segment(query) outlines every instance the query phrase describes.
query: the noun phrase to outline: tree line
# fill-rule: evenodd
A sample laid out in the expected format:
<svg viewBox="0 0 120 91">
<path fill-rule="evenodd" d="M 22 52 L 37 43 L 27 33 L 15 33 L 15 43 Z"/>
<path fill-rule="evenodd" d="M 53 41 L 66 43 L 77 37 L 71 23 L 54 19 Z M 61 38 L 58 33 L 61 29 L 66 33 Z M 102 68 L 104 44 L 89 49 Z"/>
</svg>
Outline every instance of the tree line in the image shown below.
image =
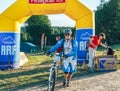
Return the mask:
<svg viewBox="0 0 120 91">
<path fill-rule="evenodd" d="M 21 42 L 26 42 L 24 41 L 30 42 L 37 45 L 41 45 L 42 37 L 44 38 L 44 43 L 46 38 L 46 45 L 54 45 L 56 42 L 55 38 L 57 37 L 55 36 L 59 36 L 57 35 L 61 36 L 62 39 L 64 37 L 63 32 L 66 28 L 70 28 L 73 32 L 73 35 L 71 36 L 75 37 L 75 28 L 73 27 L 63 27 L 65 26 L 61 27 L 57 26 L 56 27 L 52 27 L 51 24 L 50 20 L 49 20 L 47 15 L 42 15 L 36 16 L 37 15 L 30 17 L 26 22 L 28 26 L 27 25 L 25 29 L 23 26 L 21 33 Z"/>
<path fill-rule="evenodd" d="M 96 30 L 96 32 L 95 30 L 96 34 L 100 34 L 98 33 L 103 32 L 105 33 L 107 38 L 106 39 L 109 45 L 118 44 L 120 43 L 120 0 L 109 0 L 109 1 L 102 3 L 104 2 L 101 2 L 100 6 L 98 6 L 98 8 L 95 12 L 95 19 L 96 25 L 95 23 L 96 27 L 95 28 Z M 100 1 L 104 1 L 102 0 Z"/>
</svg>

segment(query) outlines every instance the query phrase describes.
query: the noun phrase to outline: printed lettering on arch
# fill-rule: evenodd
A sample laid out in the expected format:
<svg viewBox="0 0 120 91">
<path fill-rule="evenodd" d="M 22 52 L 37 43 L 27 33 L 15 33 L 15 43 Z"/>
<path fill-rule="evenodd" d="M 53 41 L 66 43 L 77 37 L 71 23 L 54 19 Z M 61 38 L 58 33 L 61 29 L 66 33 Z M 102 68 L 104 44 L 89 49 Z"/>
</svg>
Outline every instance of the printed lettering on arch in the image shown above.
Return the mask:
<svg viewBox="0 0 120 91">
<path fill-rule="evenodd" d="M 67 1 L 65 0 L 29 0 L 29 3 L 32 4 L 46 4 L 59 3 L 65 3 Z"/>
</svg>

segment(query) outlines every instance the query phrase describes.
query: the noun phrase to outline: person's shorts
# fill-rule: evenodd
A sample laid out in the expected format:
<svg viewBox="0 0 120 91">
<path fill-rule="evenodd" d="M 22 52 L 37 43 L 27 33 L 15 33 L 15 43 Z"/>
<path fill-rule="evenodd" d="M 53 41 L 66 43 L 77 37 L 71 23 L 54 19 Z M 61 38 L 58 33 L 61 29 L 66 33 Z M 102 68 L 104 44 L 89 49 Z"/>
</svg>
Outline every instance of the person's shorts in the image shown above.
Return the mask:
<svg viewBox="0 0 120 91">
<path fill-rule="evenodd" d="M 67 60 L 63 60 L 62 63 L 62 68 L 63 72 L 72 73 L 76 72 L 77 66 L 76 68 L 77 64 L 76 60 L 69 61 Z"/>
</svg>

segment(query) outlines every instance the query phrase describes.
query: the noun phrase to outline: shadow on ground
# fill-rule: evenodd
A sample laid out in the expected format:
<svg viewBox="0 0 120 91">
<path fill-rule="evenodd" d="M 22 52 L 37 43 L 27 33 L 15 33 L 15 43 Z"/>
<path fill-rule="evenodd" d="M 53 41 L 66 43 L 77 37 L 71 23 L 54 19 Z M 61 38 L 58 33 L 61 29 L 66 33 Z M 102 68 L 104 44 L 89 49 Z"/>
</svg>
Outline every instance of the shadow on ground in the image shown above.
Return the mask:
<svg viewBox="0 0 120 91">
<path fill-rule="evenodd" d="M 33 87 L 37 86 L 40 87 L 46 87 L 48 83 L 48 79 L 49 73 L 50 63 L 43 62 L 43 63 L 36 66 L 35 68 L 29 69 L 29 67 L 26 69 L 25 70 L 21 69 L 7 71 L 9 72 L 4 74 L 1 74 L 0 75 L 0 91 L 15 91 L 24 89 Z M 85 79 L 89 77 L 89 78 L 95 76 L 103 74 L 106 74 L 110 72 L 96 72 L 93 74 L 88 72 L 88 70 L 82 70 L 81 71 L 80 66 L 76 67 L 78 68 L 76 73 L 74 74 L 73 79 L 74 80 L 81 79 Z M 63 81 L 63 75 L 62 71 L 59 71 L 58 76 L 57 83 L 59 83 Z M 3 72 L 4 73 L 4 71 L 1 71 L 1 73 Z M 62 88 L 62 86 L 59 87 Z M 32 89 L 35 90 L 34 88 Z"/>
</svg>

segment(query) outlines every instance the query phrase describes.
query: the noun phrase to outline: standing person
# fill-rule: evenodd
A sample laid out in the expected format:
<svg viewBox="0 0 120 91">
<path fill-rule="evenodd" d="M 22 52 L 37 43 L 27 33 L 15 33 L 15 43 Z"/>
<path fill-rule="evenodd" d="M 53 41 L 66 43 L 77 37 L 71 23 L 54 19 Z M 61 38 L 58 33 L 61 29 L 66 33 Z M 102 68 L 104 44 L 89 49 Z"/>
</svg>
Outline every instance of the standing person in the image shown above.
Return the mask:
<svg viewBox="0 0 120 91">
<path fill-rule="evenodd" d="M 56 53 L 60 53 L 60 55 L 62 51 L 62 47 L 59 47 L 56 51 Z M 57 37 L 56 35 L 56 43 L 62 38 L 58 35 Z"/>
<path fill-rule="evenodd" d="M 60 35 L 57 35 L 56 38 L 56 42 L 57 42 L 61 39 Z"/>
<path fill-rule="evenodd" d="M 102 45 L 101 46 L 106 48 L 109 46 L 104 45 L 102 42 L 102 40 L 106 38 L 105 34 L 103 33 L 99 33 L 101 34 L 90 37 L 89 51 L 89 62 L 88 67 L 89 65 L 89 71 L 92 73 L 94 73 L 94 60 L 96 52 L 98 45 Z"/>
<path fill-rule="evenodd" d="M 77 41 L 71 38 L 73 37 L 71 37 L 72 31 L 70 29 L 66 29 L 65 28 L 64 33 L 65 38 L 58 41 L 57 44 L 50 49 L 47 54 L 49 55 L 51 52 L 55 52 L 59 47 L 62 47 L 63 56 L 65 57 L 65 60 L 63 60 L 62 69 L 64 73 L 64 77 L 63 86 L 69 86 L 69 82 L 72 77 L 73 73 L 76 71 L 77 59 L 77 47 L 78 49 Z"/>
<path fill-rule="evenodd" d="M 56 53 L 59 53 L 58 57 L 59 55 L 58 63 L 59 61 L 59 66 L 61 69 L 62 65 L 62 47 L 59 47 L 56 51 Z M 56 38 L 56 43 L 61 39 L 60 35 L 57 35 Z"/>
</svg>

